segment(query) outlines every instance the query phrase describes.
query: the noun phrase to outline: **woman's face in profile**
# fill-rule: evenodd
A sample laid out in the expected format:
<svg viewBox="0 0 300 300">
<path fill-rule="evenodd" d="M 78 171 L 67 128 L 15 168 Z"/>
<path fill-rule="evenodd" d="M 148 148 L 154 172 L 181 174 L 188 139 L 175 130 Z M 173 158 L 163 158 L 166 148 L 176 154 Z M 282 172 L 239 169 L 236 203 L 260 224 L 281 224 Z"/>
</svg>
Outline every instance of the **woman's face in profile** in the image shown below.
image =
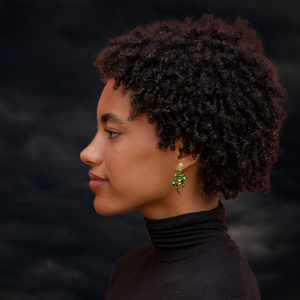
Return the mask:
<svg viewBox="0 0 300 300">
<path fill-rule="evenodd" d="M 156 135 L 155 130 L 155 124 L 149 124 L 146 114 L 141 118 L 132 122 L 126 121 L 130 113 L 129 90 L 126 95 L 122 95 L 122 89 L 121 85 L 117 90 L 113 90 L 114 79 L 109 79 L 100 97 L 97 109 L 97 115 L 98 131 L 88 147 L 81 152 L 80 157 L 83 162 L 91 166 L 90 173 L 90 177 L 96 176 L 108 180 L 99 185 L 97 181 L 90 182 L 90 186 L 93 190 L 95 194 L 95 198 L 94 205 L 97 212 L 102 215 L 115 215 L 137 210 L 141 211 L 145 214 L 148 210 L 163 209 L 163 205 L 174 199 L 174 193 L 177 193 L 171 183 L 174 176 L 174 172 L 176 167 L 176 151 L 163 151 L 158 148 L 159 139 Z M 122 121 L 116 122 L 116 117 Z M 112 115 L 112 114 L 116 116 L 113 120 Z"/>
</svg>

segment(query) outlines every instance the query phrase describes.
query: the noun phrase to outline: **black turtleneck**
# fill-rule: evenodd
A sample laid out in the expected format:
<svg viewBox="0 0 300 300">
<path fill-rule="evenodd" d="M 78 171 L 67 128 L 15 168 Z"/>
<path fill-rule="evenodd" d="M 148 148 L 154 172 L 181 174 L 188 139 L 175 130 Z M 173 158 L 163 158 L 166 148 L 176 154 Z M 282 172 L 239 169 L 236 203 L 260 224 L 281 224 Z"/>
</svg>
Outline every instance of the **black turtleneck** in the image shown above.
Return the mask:
<svg viewBox="0 0 300 300">
<path fill-rule="evenodd" d="M 119 259 L 115 265 L 105 300 L 195 300 L 260 300 L 260 295 L 257 283 L 252 271 L 236 245 L 227 233 L 225 206 L 219 200 L 219 206 L 213 210 L 191 213 L 163 219 L 149 219 L 145 217 L 146 227 L 151 239 L 151 244 L 142 246 L 130 252 Z"/>
</svg>

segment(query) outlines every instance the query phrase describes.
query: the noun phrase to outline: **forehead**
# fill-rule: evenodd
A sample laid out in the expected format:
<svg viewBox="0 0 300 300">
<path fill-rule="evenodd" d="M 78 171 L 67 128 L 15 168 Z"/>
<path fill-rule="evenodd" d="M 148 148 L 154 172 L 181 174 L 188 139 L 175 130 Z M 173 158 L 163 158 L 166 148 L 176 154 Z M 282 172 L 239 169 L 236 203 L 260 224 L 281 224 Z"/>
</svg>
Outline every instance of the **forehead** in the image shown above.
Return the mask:
<svg viewBox="0 0 300 300">
<path fill-rule="evenodd" d="M 134 141 L 144 143 L 148 141 L 151 149 L 156 148 L 159 139 L 156 134 L 156 123 L 150 124 L 148 121 L 148 115 L 145 114 L 138 118 L 132 121 L 127 121 L 130 115 L 131 106 L 130 103 L 130 96 L 131 92 L 127 91 L 126 95 L 122 95 L 122 85 L 116 90 L 113 89 L 114 84 L 114 80 L 110 79 L 106 84 L 101 95 L 98 103 L 97 112 L 97 118 L 100 125 L 102 123 L 101 118 L 103 122 L 107 119 L 108 124 L 113 121 L 117 121 L 116 116 L 126 124 L 122 128 L 127 132 L 134 132 Z M 120 125 L 120 123 L 113 122 L 112 124 L 116 124 Z"/>
<path fill-rule="evenodd" d="M 125 96 L 122 93 L 122 85 L 116 90 L 113 89 L 114 83 L 115 83 L 114 79 L 109 79 L 106 84 L 103 90 L 98 103 L 97 112 L 97 119 L 104 122 L 107 121 L 118 121 L 118 118 L 125 122 L 128 117 L 130 113 L 130 102 L 129 97 L 130 93 L 128 90 Z"/>
</svg>

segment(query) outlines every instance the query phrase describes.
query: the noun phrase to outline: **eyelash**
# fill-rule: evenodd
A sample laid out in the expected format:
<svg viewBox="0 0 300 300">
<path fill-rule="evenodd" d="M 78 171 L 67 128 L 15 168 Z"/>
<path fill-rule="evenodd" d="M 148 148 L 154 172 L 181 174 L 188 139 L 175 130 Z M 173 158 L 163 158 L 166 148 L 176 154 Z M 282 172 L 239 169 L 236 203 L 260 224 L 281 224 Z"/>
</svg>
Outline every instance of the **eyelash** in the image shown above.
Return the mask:
<svg viewBox="0 0 300 300">
<path fill-rule="evenodd" d="M 117 137 L 120 133 L 114 132 L 109 130 L 105 130 L 105 129 L 103 130 L 111 134 L 117 134 L 117 135 Z M 116 136 L 112 137 L 110 135 L 109 139 L 112 139 L 116 137 Z"/>
</svg>

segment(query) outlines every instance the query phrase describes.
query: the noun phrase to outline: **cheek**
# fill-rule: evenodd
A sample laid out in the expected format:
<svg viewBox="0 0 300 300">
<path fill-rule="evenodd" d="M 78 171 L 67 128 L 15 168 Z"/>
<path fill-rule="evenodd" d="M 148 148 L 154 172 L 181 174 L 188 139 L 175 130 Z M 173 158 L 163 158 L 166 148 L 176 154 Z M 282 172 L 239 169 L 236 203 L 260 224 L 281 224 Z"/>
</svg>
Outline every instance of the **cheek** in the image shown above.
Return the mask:
<svg viewBox="0 0 300 300">
<path fill-rule="evenodd" d="M 138 156 L 136 155 L 132 158 L 136 161 L 131 165 L 133 166 L 127 177 L 129 186 L 131 182 L 135 182 L 135 190 L 139 191 L 145 195 L 146 194 L 150 195 L 159 194 L 168 188 L 168 184 L 172 185 L 171 184 L 173 177 L 172 171 L 170 169 L 170 164 L 167 157 L 164 152 L 160 152 L 156 150 L 150 151 L 145 150 L 142 155 Z"/>
<path fill-rule="evenodd" d="M 112 187 L 117 190 L 122 190 L 122 193 L 130 194 L 140 191 L 147 191 L 151 192 L 151 189 L 155 189 L 159 190 L 162 188 L 166 188 L 166 184 L 169 182 L 171 187 L 171 182 L 173 178 L 173 174 L 168 165 L 168 160 L 169 158 L 165 152 L 159 149 L 157 149 L 153 146 L 152 148 L 144 143 L 137 144 L 131 143 L 121 147 L 119 145 L 111 149 L 107 153 L 106 160 L 108 175 Z"/>
<path fill-rule="evenodd" d="M 132 164 L 136 161 L 135 160 L 136 155 L 135 155 L 133 147 L 129 145 L 127 147 L 126 145 L 122 146 L 117 144 L 110 147 L 110 148 L 106 150 L 105 161 L 106 167 L 108 174 L 109 178 L 120 177 L 124 174 L 128 174 L 132 168 Z"/>
<path fill-rule="evenodd" d="M 171 186 L 171 183 L 174 176 L 173 177 L 172 171 L 169 166 L 167 159 L 163 160 L 165 161 L 160 161 L 160 160 L 151 163 L 148 168 L 146 176 L 149 186 L 155 188 L 160 191 L 166 189 Z"/>
</svg>

